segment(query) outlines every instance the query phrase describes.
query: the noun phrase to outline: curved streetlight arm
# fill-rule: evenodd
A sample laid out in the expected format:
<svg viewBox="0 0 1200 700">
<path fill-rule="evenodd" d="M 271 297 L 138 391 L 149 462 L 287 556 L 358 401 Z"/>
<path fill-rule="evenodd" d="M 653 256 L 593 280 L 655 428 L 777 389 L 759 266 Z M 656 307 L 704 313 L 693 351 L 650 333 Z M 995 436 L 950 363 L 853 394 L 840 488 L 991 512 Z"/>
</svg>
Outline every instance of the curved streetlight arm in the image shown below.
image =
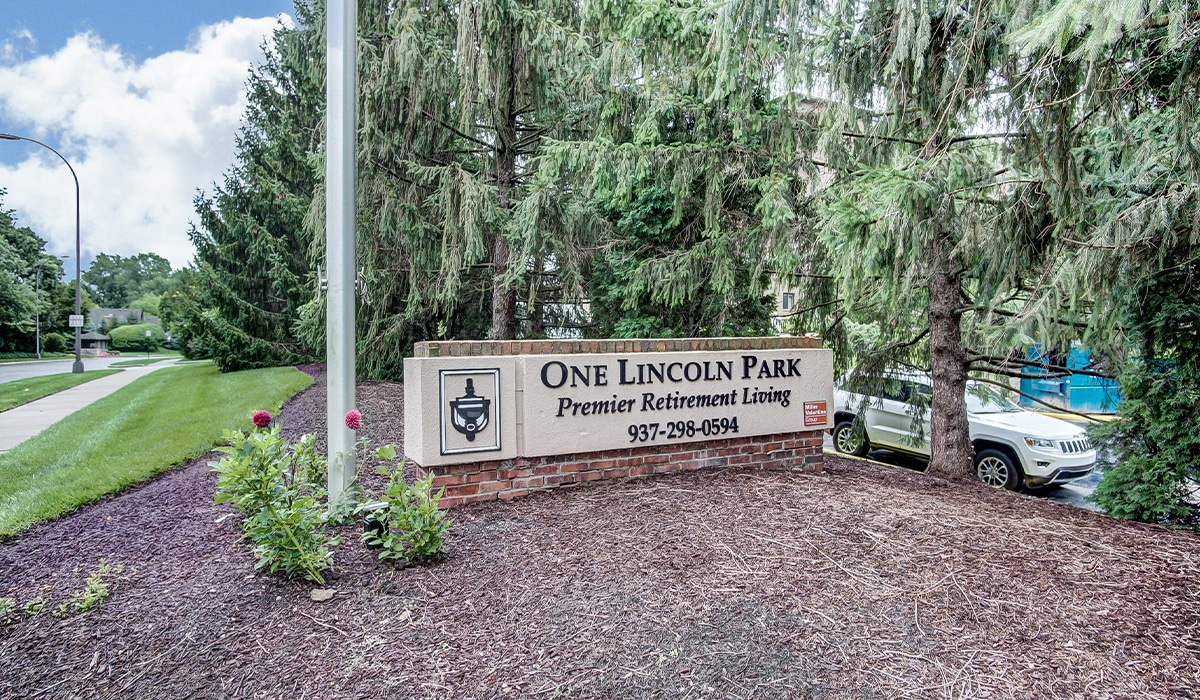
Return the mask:
<svg viewBox="0 0 1200 700">
<path fill-rule="evenodd" d="M 48 144 L 26 137 L 5 133 L 0 133 L 0 140 L 19 141 L 26 141 L 48 149 L 61 159 L 68 168 L 71 173 L 75 183 L 76 205 L 76 271 L 75 316 L 81 316 L 81 297 L 80 264 L 81 249 L 80 240 L 80 187 L 78 178 L 72 166 L 62 154 Z M 72 371 L 74 373 L 80 373 L 84 371 L 81 355 L 81 327 L 75 326 L 75 360 Z"/>
</svg>

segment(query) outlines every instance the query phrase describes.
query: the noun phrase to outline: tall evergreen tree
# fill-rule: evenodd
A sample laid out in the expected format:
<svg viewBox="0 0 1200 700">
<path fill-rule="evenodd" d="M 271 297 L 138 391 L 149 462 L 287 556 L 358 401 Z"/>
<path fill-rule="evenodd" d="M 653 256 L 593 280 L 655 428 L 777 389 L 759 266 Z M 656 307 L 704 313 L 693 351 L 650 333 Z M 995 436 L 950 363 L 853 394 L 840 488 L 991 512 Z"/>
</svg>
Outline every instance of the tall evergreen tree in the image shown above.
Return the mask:
<svg viewBox="0 0 1200 700">
<path fill-rule="evenodd" d="M 547 264 L 556 269 L 574 262 L 581 230 L 560 229 L 554 202 L 532 186 L 544 138 L 581 133 L 583 126 L 581 68 L 576 57 L 589 48 L 578 32 L 577 3 L 567 0 L 474 0 L 461 3 L 410 1 L 395 3 L 365 3 L 363 22 L 373 29 L 364 32 L 360 116 L 360 210 L 364 215 L 360 260 L 374 277 L 366 281 L 371 295 L 360 331 L 363 345 L 408 343 L 441 324 L 443 331 L 462 328 L 482 297 L 490 307 L 490 336 L 496 339 L 514 339 L 517 329 L 517 288 L 542 275 Z"/>
<path fill-rule="evenodd" d="M 250 73 L 245 124 L 239 136 L 237 161 L 211 196 L 198 195 L 195 206 L 201 223 L 190 232 L 196 251 L 196 269 L 191 283 L 166 302 L 186 352 L 211 356 L 224 371 L 299 362 L 316 354 L 296 336 L 300 308 L 315 296 L 317 282 L 308 258 L 314 241 L 306 222 L 318 181 L 318 171 L 310 156 L 320 144 L 324 78 L 323 35 L 317 7 L 301 0 L 295 4 L 299 28 L 279 27 L 267 47 L 265 62 Z"/>
</svg>

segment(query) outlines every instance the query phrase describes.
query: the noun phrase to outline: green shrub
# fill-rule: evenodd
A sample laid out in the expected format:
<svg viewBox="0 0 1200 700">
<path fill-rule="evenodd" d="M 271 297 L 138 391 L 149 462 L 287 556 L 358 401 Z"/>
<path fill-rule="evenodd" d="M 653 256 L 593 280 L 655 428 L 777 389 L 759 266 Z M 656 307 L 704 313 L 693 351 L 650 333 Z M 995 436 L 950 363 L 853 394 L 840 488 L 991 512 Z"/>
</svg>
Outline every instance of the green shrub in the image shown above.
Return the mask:
<svg viewBox="0 0 1200 700">
<path fill-rule="evenodd" d="M 1088 429 L 1094 441 L 1107 447 L 1112 462 L 1106 469 L 1093 498 L 1107 513 L 1124 518 L 1200 530 L 1200 506 L 1193 492 L 1200 477 L 1200 434 L 1195 429 L 1195 418 L 1200 412 L 1200 384 L 1179 376 L 1176 367 L 1163 363 L 1150 363 L 1150 367 L 1134 364 L 1123 374 L 1121 382 L 1123 396 L 1117 419 Z"/>
<path fill-rule="evenodd" d="M 257 430 L 248 434 L 232 431 L 225 433 L 228 446 L 217 449 L 227 455 L 212 466 L 218 474 L 216 502 L 227 503 L 244 516 L 241 526 L 245 538 L 253 541 L 257 568 L 267 568 L 273 572 L 281 570 L 288 576 L 300 577 L 323 584 L 324 580 L 320 572 L 332 566 L 332 547 L 339 543 L 340 539 L 327 535 L 326 511 L 322 504 L 325 461 L 316 450 L 314 436 L 306 435 L 293 445 L 280 434 L 278 423 L 268 429 Z"/>
<path fill-rule="evenodd" d="M 434 493 L 432 489 L 432 474 L 410 486 L 402 478 L 402 462 L 391 474 L 383 499 L 387 507 L 372 512 L 381 529 L 364 531 L 363 538 L 369 545 L 381 547 L 380 559 L 400 559 L 408 561 L 430 561 L 446 550 L 445 536 L 451 523 L 437 504 L 444 492 L 444 488 Z M 389 459 L 395 454 L 394 447 L 381 450 L 381 458 Z M 380 474 L 388 475 L 387 467 L 381 466 L 378 470 Z"/>
<path fill-rule="evenodd" d="M 43 352 L 62 353 L 67 351 L 68 347 L 71 347 L 65 335 L 60 333 L 48 333 L 42 336 Z"/>
<path fill-rule="evenodd" d="M 119 351 L 144 351 L 157 349 L 165 339 L 165 333 L 160 326 L 152 324 L 135 324 L 116 327 L 110 331 L 109 336 L 111 340 L 111 349 Z M 148 339 L 145 334 L 148 330 L 152 334 Z"/>
</svg>

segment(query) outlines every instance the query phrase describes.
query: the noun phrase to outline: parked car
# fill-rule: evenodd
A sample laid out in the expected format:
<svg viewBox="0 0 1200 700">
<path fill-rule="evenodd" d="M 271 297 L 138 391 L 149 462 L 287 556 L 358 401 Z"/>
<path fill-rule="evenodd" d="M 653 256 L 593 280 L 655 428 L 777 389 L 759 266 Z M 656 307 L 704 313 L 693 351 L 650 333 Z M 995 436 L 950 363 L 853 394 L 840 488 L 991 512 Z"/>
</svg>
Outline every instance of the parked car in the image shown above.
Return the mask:
<svg viewBox="0 0 1200 700">
<path fill-rule="evenodd" d="M 1097 460 L 1097 453 L 1082 428 L 1064 421 L 1024 410 L 1009 400 L 991 384 L 968 381 L 966 397 L 970 436 L 975 453 L 973 467 L 978 478 L 988 486 L 1017 490 L 1024 486 L 1032 489 L 1071 482 L 1091 474 Z M 871 449 L 880 448 L 928 458 L 930 451 L 927 431 L 932 382 L 928 376 L 914 373 L 891 373 L 885 379 L 877 396 L 845 391 L 839 387 L 835 392 L 834 445 L 839 452 L 863 456 Z"/>
</svg>

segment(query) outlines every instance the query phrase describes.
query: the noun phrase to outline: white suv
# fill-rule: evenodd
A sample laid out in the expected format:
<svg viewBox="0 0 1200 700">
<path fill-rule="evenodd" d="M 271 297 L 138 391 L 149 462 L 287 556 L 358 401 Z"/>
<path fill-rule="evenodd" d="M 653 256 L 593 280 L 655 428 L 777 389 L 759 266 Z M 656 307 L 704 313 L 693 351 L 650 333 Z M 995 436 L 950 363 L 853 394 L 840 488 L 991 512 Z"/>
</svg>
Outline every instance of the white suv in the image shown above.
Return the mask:
<svg viewBox="0 0 1200 700">
<path fill-rule="evenodd" d="M 989 384 L 968 381 L 966 396 L 970 436 L 975 453 L 974 466 L 978 478 L 988 486 L 1017 490 L 1024 486 L 1034 488 L 1065 483 L 1087 476 L 1094 468 L 1098 456 L 1083 430 L 1073 424 L 1020 409 Z M 835 425 L 832 432 L 835 448 L 840 452 L 862 456 L 871 448 L 880 448 L 928 457 L 930 452 L 926 428 L 929 424 L 930 379 L 925 374 L 888 374 L 877 397 L 840 390 L 835 391 Z"/>
</svg>

